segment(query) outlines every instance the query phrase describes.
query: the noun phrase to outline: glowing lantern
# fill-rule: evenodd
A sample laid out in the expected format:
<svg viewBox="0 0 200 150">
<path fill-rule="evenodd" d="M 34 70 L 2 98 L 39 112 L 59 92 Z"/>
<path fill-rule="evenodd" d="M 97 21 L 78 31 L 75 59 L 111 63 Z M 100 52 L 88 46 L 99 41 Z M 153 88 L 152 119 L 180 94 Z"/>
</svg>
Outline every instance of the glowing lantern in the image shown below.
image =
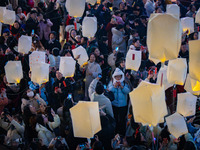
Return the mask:
<svg viewBox="0 0 200 150">
<path fill-rule="evenodd" d="M 141 51 L 138 51 L 130 49 L 129 50 L 127 53 L 126 58 L 126 69 L 130 69 L 133 70 L 138 71 L 139 68 L 141 64 Z"/>
<path fill-rule="evenodd" d="M 13 25 L 16 20 L 16 15 L 15 11 L 10 10 L 6 9 L 5 9 L 3 13 L 3 23 L 6 24 Z"/>
<path fill-rule="evenodd" d="M 23 77 L 23 73 L 22 68 L 21 61 L 8 61 L 5 67 L 5 70 L 6 78 L 9 84 L 10 83 L 20 83 L 20 81 Z"/>
<path fill-rule="evenodd" d="M 130 96 L 131 101 L 133 109 L 133 111 L 135 122 L 140 122 L 144 125 L 150 125 L 148 124 L 155 126 L 159 123 L 164 122 L 164 116 L 168 115 L 167 114 L 167 109 L 165 101 L 165 92 L 163 87 L 160 87 L 160 85 L 148 83 L 149 82 L 142 81 L 138 87 L 129 94 Z"/>
<path fill-rule="evenodd" d="M 97 4 L 101 4 L 101 0 L 97 0 Z"/>
<path fill-rule="evenodd" d="M 84 37 L 89 37 L 87 38 L 94 37 L 97 30 L 97 21 L 96 17 L 84 17 L 82 25 L 82 32 Z"/>
<path fill-rule="evenodd" d="M 0 7 L 0 21 L 3 22 L 3 16 L 4 12 L 6 9 L 6 7 Z"/>
<path fill-rule="evenodd" d="M 185 18 L 181 18 L 182 29 L 184 33 L 185 32 L 188 30 L 188 34 L 195 32 L 194 31 L 194 18 L 190 17 L 183 17 Z"/>
<path fill-rule="evenodd" d="M 39 84 L 45 83 L 49 81 L 49 64 L 43 63 L 37 63 L 36 65 L 36 63 L 32 66 L 31 81 L 32 81 Z"/>
<path fill-rule="evenodd" d="M 191 116 L 195 115 L 196 111 L 196 105 L 197 97 L 188 92 L 186 93 L 184 93 L 178 94 L 177 112 L 183 115 L 184 117 Z"/>
<path fill-rule="evenodd" d="M 32 37 L 31 36 L 27 36 L 23 35 L 19 38 L 18 45 L 18 52 L 20 52 L 24 54 L 26 54 L 31 50 L 32 42 Z"/>
<path fill-rule="evenodd" d="M 73 54 L 75 58 L 79 56 L 80 54 L 80 58 L 78 59 L 78 63 L 81 67 L 82 66 L 86 63 L 87 63 L 88 59 L 88 55 L 85 49 L 86 48 L 84 48 L 81 46 L 78 47 L 72 50 Z"/>
<path fill-rule="evenodd" d="M 169 131 L 174 137 L 178 138 L 182 135 L 188 133 L 188 131 L 186 123 L 184 117 L 182 116 L 178 113 L 173 113 L 175 114 L 168 116 L 170 117 L 166 117 L 166 122 L 168 126 Z"/>
<path fill-rule="evenodd" d="M 196 14 L 195 19 L 195 23 L 196 23 L 200 24 L 200 8 L 199 8 Z"/>
<path fill-rule="evenodd" d="M 86 2 L 91 4 L 92 5 L 93 5 L 98 1 L 96 0 L 86 0 Z"/>
<path fill-rule="evenodd" d="M 186 80 L 185 86 L 184 87 L 186 91 L 191 93 L 195 95 L 200 95 L 200 82 L 191 78 L 189 74 L 188 73 Z"/>
<path fill-rule="evenodd" d="M 167 78 L 168 82 L 172 84 L 176 84 L 183 85 L 185 81 L 187 73 L 187 64 L 186 59 L 182 58 L 176 58 L 178 59 L 171 60 L 169 61 L 167 71 Z"/>
<path fill-rule="evenodd" d="M 191 40 L 193 41 L 189 41 L 189 72 L 192 79 L 200 81 L 200 67 L 199 69 L 200 63 L 200 40 Z"/>
<path fill-rule="evenodd" d="M 154 61 L 156 63 L 160 62 L 164 63 L 167 60 L 169 60 L 177 58 L 180 50 L 181 43 L 182 31 L 179 19 L 171 15 L 167 14 L 152 14 L 150 18 L 148 23 L 147 40 L 147 44 L 149 49 L 149 53 L 150 59 Z"/>
<path fill-rule="evenodd" d="M 65 4 L 67 10 L 70 16 L 77 17 L 82 17 L 83 14 L 85 9 L 85 4 L 86 0 L 67 0 Z"/>
<path fill-rule="evenodd" d="M 161 86 L 164 86 L 165 91 L 167 88 L 168 90 L 168 88 L 173 86 L 173 84 L 170 84 L 167 78 L 167 67 L 165 64 L 164 67 L 161 67 L 158 73 L 157 80 L 157 84 Z"/>
<path fill-rule="evenodd" d="M 74 76 L 76 61 L 71 57 L 61 57 L 60 60 L 60 65 L 59 72 L 62 73 L 63 76 L 67 78 L 68 77 L 72 77 Z"/>
<path fill-rule="evenodd" d="M 78 104 L 71 108 L 70 111 L 72 120 L 74 135 L 76 137 L 88 138 L 92 138 L 94 135 L 95 134 L 101 130 L 101 126 L 100 119 L 98 102 L 87 102 L 79 101 Z"/>
<path fill-rule="evenodd" d="M 36 63 L 45 63 L 45 52 L 39 51 L 33 51 L 29 56 L 29 65 L 30 67 Z"/>
<path fill-rule="evenodd" d="M 176 4 L 168 4 L 166 9 L 166 13 L 169 14 L 173 15 L 178 18 L 179 18 L 180 14 L 180 7 Z"/>
</svg>

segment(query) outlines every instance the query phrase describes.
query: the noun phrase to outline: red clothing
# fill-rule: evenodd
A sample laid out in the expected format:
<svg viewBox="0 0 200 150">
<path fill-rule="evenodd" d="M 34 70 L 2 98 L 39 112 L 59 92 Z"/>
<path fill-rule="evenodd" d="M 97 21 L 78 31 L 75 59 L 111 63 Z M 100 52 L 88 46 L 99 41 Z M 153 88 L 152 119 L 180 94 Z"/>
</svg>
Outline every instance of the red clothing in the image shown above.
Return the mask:
<svg viewBox="0 0 200 150">
<path fill-rule="evenodd" d="M 116 24 L 112 24 L 109 22 L 106 27 L 105 30 L 107 31 L 108 43 L 108 48 L 109 52 L 112 52 L 112 31 L 111 30 L 112 28 L 118 26 Z"/>
</svg>

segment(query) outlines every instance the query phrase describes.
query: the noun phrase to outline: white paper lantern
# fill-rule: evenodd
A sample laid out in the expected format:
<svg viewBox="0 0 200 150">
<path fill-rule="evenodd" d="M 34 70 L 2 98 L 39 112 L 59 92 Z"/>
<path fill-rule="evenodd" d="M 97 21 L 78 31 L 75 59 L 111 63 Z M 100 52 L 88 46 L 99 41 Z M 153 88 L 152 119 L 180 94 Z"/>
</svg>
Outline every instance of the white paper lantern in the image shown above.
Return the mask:
<svg viewBox="0 0 200 150">
<path fill-rule="evenodd" d="M 200 64 L 200 40 L 191 40 L 193 41 L 189 41 L 189 72 L 192 79 L 200 81 L 200 66 L 199 68 Z"/>
<path fill-rule="evenodd" d="M 85 4 L 86 0 L 67 0 L 65 5 L 68 12 L 70 16 L 77 17 L 82 17 L 83 14 L 85 9 Z"/>
<path fill-rule="evenodd" d="M 84 17 L 82 25 L 82 32 L 84 37 L 89 37 L 87 38 L 94 37 L 97 30 L 97 18 L 95 17 Z"/>
<path fill-rule="evenodd" d="M 177 18 L 171 15 L 167 14 L 161 14 L 157 13 L 159 14 L 152 14 L 149 20 L 148 24 L 147 39 L 147 43 L 149 51 L 149 55 L 150 59 L 154 61 L 156 63 L 160 62 L 164 63 L 167 60 L 169 60 L 177 58 L 180 50 L 182 34 L 182 30 L 180 22 Z"/>
<path fill-rule="evenodd" d="M 87 62 L 89 58 L 88 57 L 88 53 L 87 55 L 86 49 L 81 46 L 78 47 L 72 50 L 74 57 L 75 58 L 80 55 L 80 58 L 78 59 L 78 63 L 81 67 L 82 66 L 86 63 L 87 63 Z"/>
<path fill-rule="evenodd" d="M 148 82 L 142 81 L 138 87 L 129 94 L 130 96 L 131 102 L 133 109 L 133 113 L 135 122 L 139 122 L 143 124 L 144 125 L 150 125 L 148 124 L 155 126 L 159 123 L 164 122 L 164 116 L 168 115 L 167 114 L 167 109 L 165 99 L 165 92 L 163 87 L 160 87 L 160 85 L 154 84 L 152 84 Z"/>
<path fill-rule="evenodd" d="M 0 21 L 3 22 L 3 16 L 4 12 L 6 9 L 6 7 L 0 7 Z"/>
<path fill-rule="evenodd" d="M 167 69 L 167 79 L 169 83 L 173 84 L 184 85 L 187 73 L 187 63 L 185 58 L 176 58 L 178 59 L 171 60 L 169 61 Z"/>
<path fill-rule="evenodd" d="M 21 61 L 8 61 L 6 65 L 5 66 L 5 70 L 6 78 L 8 83 L 20 83 L 20 81 L 23 77 L 23 74 Z"/>
<path fill-rule="evenodd" d="M 74 135 L 74 137 L 91 138 L 98 132 L 101 130 L 101 126 L 100 119 L 98 102 L 87 102 L 79 101 L 78 104 L 71 108 L 70 111 L 72 120 Z"/>
<path fill-rule="evenodd" d="M 195 19 L 195 23 L 196 23 L 200 24 L 200 8 L 199 8 L 196 14 Z"/>
<path fill-rule="evenodd" d="M 26 54 L 31 50 L 32 42 L 32 37 L 31 36 L 27 36 L 23 35 L 19 38 L 18 45 L 18 52 L 20 52 L 24 54 Z"/>
<path fill-rule="evenodd" d="M 16 15 L 15 11 L 10 10 L 6 9 L 5 8 L 3 15 L 3 23 L 6 24 L 13 25 L 16 20 Z"/>
<path fill-rule="evenodd" d="M 43 63 L 37 63 L 37 64 L 35 63 L 32 67 L 31 77 L 31 81 L 39 84 L 45 83 L 49 81 L 49 64 Z"/>
<path fill-rule="evenodd" d="M 60 65 L 59 72 L 62 73 L 63 76 L 67 78 L 68 77 L 72 77 L 74 76 L 76 61 L 71 57 L 61 57 L 60 60 Z"/>
<path fill-rule="evenodd" d="M 195 32 L 194 31 L 194 18 L 190 17 L 183 17 L 185 18 L 181 18 L 182 29 L 184 33 L 185 32 L 188 30 L 189 31 L 188 34 Z"/>
<path fill-rule="evenodd" d="M 93 5 L 98 1 L 96 0 L 86 0 L 86 2 L 92 5 Z"/>
<path fill-rule="evenodd" d="M 168 4 L 166 9 L 166 13 L 169 14 L 173 15 L 174 16 L 179 19 L 180 15 L 180 7 L 176 4 Z"/>
<path fill-rule="evenodd" d="M 166 117 L 166 122 L 168 126 L 169 131 L 174 137 L 178 138 L 183 135 L 187 133 L 188 133 L 188 131 L 186 123 L 184 117 L 182 116 L 178 113 L 173 113 L 175 114 L 168 116 L 170 117 Z"/>
<path fill-rule="evenodd" d="M 139 68 L 141 64 L 141 58 L 142 60 L 141 56 L 141 54 L 142 56 L 141 51 L 138 51 L 129 49 L 128 53 L 127 51 L 126 60 L 126 66 L 125 64 L 126 68 L 126 69 L 130 69 L 133 70 L 138 71 Z"/>
<path fill-rule="evenodd" d="M 191 78 L 189 74 L 188 73 L 186 80 L 186 82 L 184 88 L 186 91 L 191 93 L 195 95 L 200 95 L 200 82 Z"/>
<path fill-rule="evenodd" d="M 34 65 L 36 63 L 45 63 L 45 52 L 39 51 L 33 51 L 29 56 L 29 65 L 31 69 L 32 65 Z"/>
<path fill-rule="evenodd" d="M 157 84 L 161 86 L 161 85 L 165 87 L 164 88 L 166 91 L 168 88 L 173 86 L 173 84 L 170 84 L 167 78 L 167 68 L 168 68 L 165 64 L 164 67 L 161 67 L 158 73 L 157 80 Z"/>
<path fill-rule="evenodd" d="M 197 97 L 188 92 L 186 93 L 182 93 L 178 94 L 177 110 L 177 112 L 183 115 L 184 117 L 191 116 L 195 115 L 196 111 L 196 105 Z"/>
</svg>

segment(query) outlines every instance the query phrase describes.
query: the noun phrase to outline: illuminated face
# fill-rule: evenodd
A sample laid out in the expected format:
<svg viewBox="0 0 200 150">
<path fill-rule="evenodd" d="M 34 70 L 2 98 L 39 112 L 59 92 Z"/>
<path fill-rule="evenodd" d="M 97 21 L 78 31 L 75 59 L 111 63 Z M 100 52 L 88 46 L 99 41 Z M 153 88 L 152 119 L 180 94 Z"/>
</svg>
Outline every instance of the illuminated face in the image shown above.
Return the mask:
<svg viewBox="0 0 200 150">
<path fill-rule="evenodd" d="M 90 57 L 90 61 L 91 63 L 95 62 L 96 58 L 95 59 L 95 55 L 92 54 Z"/>
</svg>

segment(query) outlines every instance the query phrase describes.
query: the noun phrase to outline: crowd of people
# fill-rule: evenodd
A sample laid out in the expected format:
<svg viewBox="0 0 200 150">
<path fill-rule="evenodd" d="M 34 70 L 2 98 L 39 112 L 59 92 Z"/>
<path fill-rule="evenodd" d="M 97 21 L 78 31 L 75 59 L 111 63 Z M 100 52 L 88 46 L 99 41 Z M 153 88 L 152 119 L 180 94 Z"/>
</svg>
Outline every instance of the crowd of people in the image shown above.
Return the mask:
<svg viewBox="0 0 200 150">
<path fill-rule="evenodd" d="M 124 1 L 116 0 L 101 0 L 101 2 L 93 5 L 86 3 L 84 13 L 81 18 L 76 18 L 69 16 L 65 6 L 65 0 L 0 0 L 0 6 L 10 6 L 16 13 L 16 22 L 12 25 L 3 24 L 0 39 L 0 139 L 0 149 L 28 149 L 87 150 L 91 149 L 96 150 L 110 150 L 114 149 L 125 150 L 143 150 L 147 149 L 164 150 L 195 150 L 200 149 L 200 142 L 196 135 L 198 133 L 200 125 L 199 117 L 200 107 L 198 100 L 196 114 L 193 118 L 187 118 L 188 133 L 177 139 L 170 133 L 165 123 L 160 124 L 153 129 L 154 137 L 152 137 L 152 132 L 149 126 L 144 126 L 140 123 L 134 121 L 130 100 L 129 93 L 136 88 L 142 80 L 152 83 L 156 83 L 157 77 L 161 64 L 155 64 L 149 58 L 149 54 L 146 40 L 148 19 L 152 13 L 166 13 L 166 4 L 172 4 L 171 0 L 128 0 Z M 95 135 L 88 144 L 87 139 L 74 137 L 70 108 L 77 104 L 79 100 L 98 102 L 100 110 L 100 117 L 102 130 Z M 34 51 L 41 51 L 45 52 L 46 58 L 46 63 L 50 63 L 49 72 L 49 81 L 40 85 L 31 81 L 32 72 L 30 71 L 29 60 L 29 55 Z M 80 45 L 85 48 L 89 57 L 88 63 L 83 67 L 76 63 L 75 77 L 65 78 L 59 71 L 60 57 L 72 57 L 77 62 L 80 57 L 74 58 L 72 51 Z M 23 77 L 19 84 L 9 83 L 7 81 L 4 68 L 8 61 L 17 61 L 21 61 L 23 70 Z M 177 0 L 172 2 L 176 4 L 180 7 L 180 18 L 185 17 L 192 17 L 195 19 L 196 12 L 200 6 L 200 0 L 184 1 Z M 142 60 L 141 65 L 138 71 L 127 70 L 125 65 L 126 59 L 126 54 L 130 47 L 142 52 Z M 81 24 L 85 16 L 95 16 L 97 19 L 97 31 L 94 37 L 87 38 L 82 36 L 82 31 Z M 195 32 L 188 34 L 183 32 L 179 56 L 181 58 L 186 58 L 189 62 L 189 52 L 188 41 L 193 40 L 198 40 L 198 24 L 195 24 Z M 169 87 L 165 92 L 169 114 L 174 114 L 177 96 L 173 94 L 175 89 L 176 94 L 185 92 L 184 86 Z M 32 36 L 32 48 L 28 54 L 23 54 L 18 52 L 18 39 L 23 35 Z"/>
</svg>

